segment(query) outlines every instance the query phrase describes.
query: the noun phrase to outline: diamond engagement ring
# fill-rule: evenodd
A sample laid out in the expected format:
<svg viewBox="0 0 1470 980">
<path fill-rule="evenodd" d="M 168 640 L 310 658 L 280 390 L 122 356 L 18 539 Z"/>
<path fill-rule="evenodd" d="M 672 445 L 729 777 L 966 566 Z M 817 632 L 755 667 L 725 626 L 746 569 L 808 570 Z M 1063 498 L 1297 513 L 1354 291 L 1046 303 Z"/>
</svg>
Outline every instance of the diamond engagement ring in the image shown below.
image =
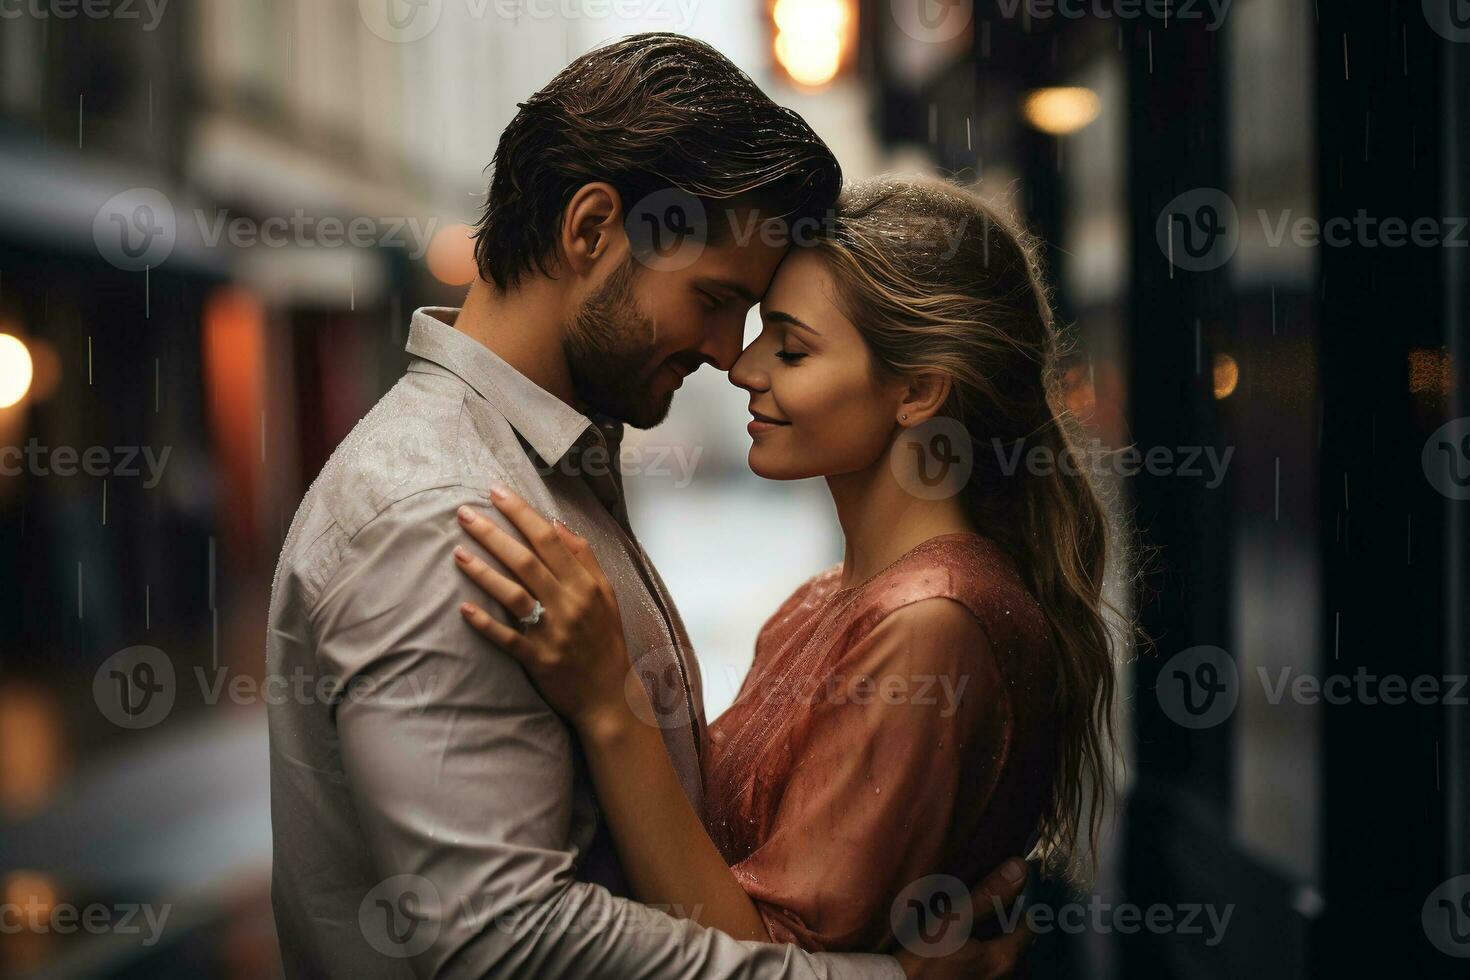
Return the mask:
<svg viewBox="0 0 1470 980">
<path fill-rule="evenodd" d="M 532 611 L 527 616 L 519 617 L 519 622 L 525 627 L 533 626 L 539 623 L 546 609 L 539 600 L 534 600 L 534 605 Z"/>
</svg>

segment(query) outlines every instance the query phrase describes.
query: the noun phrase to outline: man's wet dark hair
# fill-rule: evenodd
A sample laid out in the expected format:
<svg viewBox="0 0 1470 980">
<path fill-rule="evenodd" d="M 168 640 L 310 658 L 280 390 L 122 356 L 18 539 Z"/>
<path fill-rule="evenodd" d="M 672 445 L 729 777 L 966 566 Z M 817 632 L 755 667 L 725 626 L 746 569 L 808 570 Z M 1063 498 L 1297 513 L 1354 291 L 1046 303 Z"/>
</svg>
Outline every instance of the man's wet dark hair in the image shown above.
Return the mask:
<svg viewBox="0 0 1470 980">
<path fill-rule="evenodd" d="M 833 154 L 798 114 L 771 101 L 744 72 L 707 44 L 674 33 L 646 33 L 621 39 L 581 55 L 523 104 L 498 141 L 486 206 L 476 228 L 475 255 L 480 277 L 507 290 L 533 269 L 550 275 L 563 210 L 577 188 L 601 180 L 618 189 L 625 214 L 650 194 L 672 188 L 698 198 L 708 214 L 708 241 L 716 244 L 731 228 L 720 212 L 735 207 L 757 208 L 761 219 L 821 220 L 841 192 L 841 170 Z"/>
</svg>

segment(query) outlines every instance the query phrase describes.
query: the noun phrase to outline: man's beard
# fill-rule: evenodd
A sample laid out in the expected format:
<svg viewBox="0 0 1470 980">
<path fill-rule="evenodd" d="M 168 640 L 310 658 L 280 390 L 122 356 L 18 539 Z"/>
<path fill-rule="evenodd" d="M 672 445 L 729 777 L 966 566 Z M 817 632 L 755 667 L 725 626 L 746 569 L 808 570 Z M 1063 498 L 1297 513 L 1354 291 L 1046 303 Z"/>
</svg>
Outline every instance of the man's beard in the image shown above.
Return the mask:
<svg viewBox="0 0 1470 980">
<path fill-rule="evenodd" d="M 651 392 L 652 375 L 660 365 L 648 369 L 647 360 L 655 345 L 656 327 L 638 308 L 631 289 L 637 271 L 630 257 L 583 303 L 574 316 L 563 345 L 576 395 L 594 410 L 638 428 L 649 428 L 662 422 L 668 413 L 673 393 L 657 396 Z"/>
</svg>

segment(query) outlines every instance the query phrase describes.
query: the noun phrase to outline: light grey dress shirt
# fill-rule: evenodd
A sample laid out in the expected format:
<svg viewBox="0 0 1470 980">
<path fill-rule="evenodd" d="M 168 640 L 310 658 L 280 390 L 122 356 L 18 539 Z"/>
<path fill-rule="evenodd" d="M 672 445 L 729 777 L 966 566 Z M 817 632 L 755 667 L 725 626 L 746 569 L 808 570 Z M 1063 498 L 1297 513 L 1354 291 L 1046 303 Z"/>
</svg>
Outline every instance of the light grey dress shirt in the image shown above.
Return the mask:
<svg viewBox="0 0 1470 980">
<path fill-rule="evenodd" d="M 406 349 L 415 357 L 403 377 L 345 438 L 308 492 L 294 519 L 276 570 L 269 616 L 267 668 L 292 693 L 269 706 L 275 918 L 288 977 L 407 977 L 890 978 L 903 976 L 890 957 L 806 953 L 793 946 L 743 942 L 629 900 L 578 748 L 516 662 L 466 626 L 456 610 L 462 601 L 487 602 L 451 560 L 454 545 L 474 546 L 455 521 L 456 508 L 467 503 L 505 524 L 485 498 L 492 480 L 500 479 L 541 511 L 586 536 L 618 594 L 629 652 L 657 708 L 657 721 L 688 798 L 702 809 L 700 758 L 704 722 L 696 662 L 666 589 L 628 526 L 617 463 L 621 425 L 590 421 L 453 326 L 456 310 L 416 311 Z"/>
</svg>

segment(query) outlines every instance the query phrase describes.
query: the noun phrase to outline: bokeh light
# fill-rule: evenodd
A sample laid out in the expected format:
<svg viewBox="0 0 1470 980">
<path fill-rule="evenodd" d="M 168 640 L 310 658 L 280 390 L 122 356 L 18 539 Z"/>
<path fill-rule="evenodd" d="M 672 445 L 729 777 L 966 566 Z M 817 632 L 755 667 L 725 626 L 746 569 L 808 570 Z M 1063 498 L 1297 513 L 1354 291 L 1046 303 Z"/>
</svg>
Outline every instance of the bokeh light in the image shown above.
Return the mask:
<svg viewBox="0 0 1470 980">
<path fill-rule="evenodd" d="M 455 223 L 441 228 L 434 234 L 425 257 L 430 273 L 439 281 L 447 285 L 458 286 L 468 285 L 476 278 L 477 270 L 474 255 L 474 242 L 471 228 L 465 224 Z"/>
<path fill-rule="evenodd" d="M 29 350 L 23 341 L 11 334 L 0 334 L 0 408 L 7 408 L 19 402 L 29 391 L 33 376 L 33 361 Z"/>
<path fill-rule="evenodd" d="M 843 0 L 778 0 L 772 12 L 777 32 L 774 41 L 776 59 L 783 70 L 796 83 L 809 87 L 820 87 L 832 81 L 840 71 L 850 42 L 852 14 L 849 4 Z"/>
<path fill-rule="evenodd" d="M 1100 112 L 1100 101 L 1095 92 L 1083 87 L 1049 87 L 1035 90 L 1026 96 L 1022 104 L 1022 113 L 1027 122 L 1036 129 L 1054 135 L 1067 135 L 1083 128 L 1095 120 Z"/>
<path fill-rule="evenodd" d="M 44 809 L 53 799 L 67 771 L 62 710 L 52 695 L 42 686 L 24 682 L 12 682 L 0 689 L 0 817 L 15 820 L 28 818 Z"/>
<path fill-rule="evenodd" d="M 1239 380 L 1239 366 L 1236 360 L 1228 354 L 1216 354 L 1213 361 L 1213 374 L 1214 396 L 1218 401 L 1228 397 L 1236 390 Z"/>
</svg>

